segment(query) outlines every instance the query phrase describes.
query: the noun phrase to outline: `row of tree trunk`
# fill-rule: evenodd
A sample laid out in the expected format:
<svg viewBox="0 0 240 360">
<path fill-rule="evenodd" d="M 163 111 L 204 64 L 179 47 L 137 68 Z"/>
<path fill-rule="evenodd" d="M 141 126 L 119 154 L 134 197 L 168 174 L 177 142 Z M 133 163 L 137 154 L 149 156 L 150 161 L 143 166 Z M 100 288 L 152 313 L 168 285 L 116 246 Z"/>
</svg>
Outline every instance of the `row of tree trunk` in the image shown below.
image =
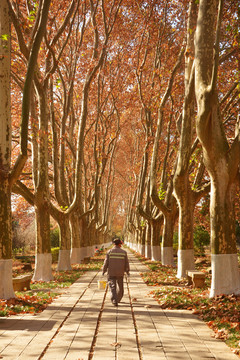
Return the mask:
<svg viewBox="0 0 240 360">
<path fill-rule="evenodd" d="M 190 270 L 195 268 L 193 240 L 194 213 L 196 205 L 204 195 L 210 193 L 211 260 L 212 264 L 212 278 L 210 294 L 211 297 L 221 294 L 240 294 L 240 276 L 236 244 L 235 223 L 235 214 L 234 210 L 236 189 L 239 184 L 240 175 L 239 171 L 240 149 L 239 116 L 236 122 L 236 128 L 234 140 L 229 144 L 223 127 L 223 123 L 218 96 L 217 79 L 218 74 L 220 31 L 224 1 L 213 1 L 201 0 L 198 7 L 197 1 L 189 1 L 189 10 L 187 36 L 185 55 L 185 92 L 182 113 L 180 117 L 180 142 L 177 159 L 172 168 L 172 175 L 165 181 L 166 166 L 162 166 L 162 175 L 160 180 L 158 173 L 159 149 L 164 118 L 164 107 L 170 97 L 174 78 L 181 62 L 182 51 L 171 73 L 166 91 L 160 103 L 158 111 L 158 119 L 150 165 L 146 165 L 148 160 L 146 153 L 144 154 L 138 189 L 132 199 L 126 224 L 126 235 L 128 244 L 143 255 L 162 262 L 165 265 L 173 265 L 173 233 L 175 224 L 178 218 L 178 270 L 177 274 L 178 278 L 186 277 L 186 270 Z M 197 143 L 201 144 L 202 156 L 193 186 L 190 181 L 191 165 L 190 159 L 196 148 Z M 149 127 L 149 109 L 146 118 L 146 131 L 148 139 Z M 193 143 L 193 127 L 196 128 L 197 137 Z M 170 160 L 169 154 L 167 150 L 163 164 Z M 206 184 L 207 178 L 211 180 Z"/>
<path fill-rule="evenodd" d="M 10 298 L 15 296 L 12 285 L 11 192 L 22 195 L 35 210 L 36 236 L 35 268 L 32 280 L 49 282 L 52 278 L 52 261 L 50 237 L 50 220 L 51 216 L 58 223 L 60 231 L 60 247 L 58 265 L 58 271 L 71 269 L 71 263 L 80 263 L 84 257 L 92 255 L 97 244 L 109 244 L 109 221 L 108 210 L 111 199 L 111 186 L 113 179 L 114 155 L 119 124 L 113 96 L 109 110 L 113 135 L 110 140 L 106 135 L 101 138 L 96 134 L 101 124 L 99 119 L 101 112 L 100 98 L 102 94 L 104 81 L 101 81 L 100 72 L 106 58 L 107 45 L 117 17 L 121 0 L 106 4 L 92 1 L 82 4 L 74 0 L 66 6 L 62 25 L 54 33 L 55 17 L 49 17 L 49 8 L 58 15 L 58 4 L 49 0 L 42 0 L 38 6 L 27 3 L 27 11 L 35 14 L 35 22 L 32 27 L 30 15 L 25 20 L 31 24 L 31 31 L 21 22 L 24 16 L 22 4 L 14 4 L 7 0 L 2 0 L 0 6 L 1 42 L 1 87 L 0 122 L 1 126 L 0 137 L 0 234 L 0 298 Z M 15 72 L 14 79 L 23 92 L 20 143 L 20 155 L 12 171 L 11 167 L 11 151 L 12 147 L 10 105 L 10 71 L 11 67 L 10 42 L 11 37 L 10 26 L 11 20 L 14 26 L 20 56 L 28 66 L 24 83 Z M 93 158 L 90 165 L 96 168 L 94 176 L 88 170 L 84 156 L 84 147 L 87 140 L 86 126 L 89 107 L 89 93 L 93 82 L 97 78 L 99 112 L 97 117 Z M 85 31 L 96 35 L 91 38 L 92 59 L 81 81 L 81 107 L 78 120 L 75 114 L 73 89 L 81 50 Z M 54 75 L 60 78 L 61 90 L 54 80 Z M 21 173 L 26 163 L 25 173 L 31 172 L 30 178 Z M 96 16 L 102 17 L 102 23 L 97 25 Z M 44 56 L 40 56 L 40 45 L 45 51 Z M 67 59 L 70 64 L 67 68 L 63 62 Z M 63 117 L 57 119 L 60 109 Z M 31 149 L 27 142 L 31 136 Z M 60 57 L 64 65 L 59 67 Z M 31 160 L 26 164 L 30 152 Z M 97 151 L 102 144 L 102 152 Z M 109 17 L 105 14 L 111 9 Z M 103 180 L 104 171 L 108 173 Z M 101 40 L 99 34 L 101 28 L 102 34 Z M 64 53 L 67 46 L 69 53 Z M 75 92 L 75 99 L 80 96 Z"/>
</svg>

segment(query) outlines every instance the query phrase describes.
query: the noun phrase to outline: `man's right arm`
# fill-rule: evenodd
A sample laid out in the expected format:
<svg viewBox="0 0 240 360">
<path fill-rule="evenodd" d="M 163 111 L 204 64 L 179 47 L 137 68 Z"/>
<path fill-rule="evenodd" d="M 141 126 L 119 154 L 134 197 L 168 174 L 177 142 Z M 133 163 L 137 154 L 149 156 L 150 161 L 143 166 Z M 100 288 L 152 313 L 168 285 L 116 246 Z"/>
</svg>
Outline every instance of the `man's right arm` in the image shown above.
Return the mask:
<svg viewBox="0 0 240 360">
<path fill-rule="evenodd" d="M 109 254 L 107 253 L 105 258 L 102 272 L 102 275 L 104 275 L 107 270 L 107 269 L 109 265 Z"/>
<path fill-rule="evenodd" d="M 125 265 L 125 270 L 128 275 L 129 275 L 130 269 L 128 257 L 126 254 Z"/>
</svg>

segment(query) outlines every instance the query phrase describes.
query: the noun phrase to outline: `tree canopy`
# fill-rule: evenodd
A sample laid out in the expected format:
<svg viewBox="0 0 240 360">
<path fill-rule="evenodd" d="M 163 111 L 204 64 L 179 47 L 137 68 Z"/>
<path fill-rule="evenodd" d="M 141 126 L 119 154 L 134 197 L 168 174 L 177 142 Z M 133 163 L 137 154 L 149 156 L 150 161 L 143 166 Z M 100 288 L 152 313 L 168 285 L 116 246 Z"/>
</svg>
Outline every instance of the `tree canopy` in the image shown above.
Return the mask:
<svg viewBox="0 0 240 360">
<path fill-rule="evenodd" d="M 21 212 L 28 214 L 34 209 L 36 220 L 36 251 L 39 256 L 50 253 L 50 217 L 59 223 L 61 237 L 59 269 L 70 268 L 70 261 L 81 261 L 72 250 L 107 242 L 114 232 L 124 235 L 129 244 L 143 254 L 166 264 L 173 265 L 173 234 L 178 231 L 178 276 L 184 278 L 186 270 L 194 267 L 193 227 L 204 226 L 211 234 L 211 251 L 213 255 L 236 256 L 235 221 L 240 222 L 239 206 L 240 154 L 239 115 L 239 18 L 237 3 L 231 0 L 198 1 L 132 0 L 82 0 L 62 1 L 6 0 L 11 24 L 11 34 L 1 33 L 2 50 L 11 40 L 11 108 L 12 130 L 9 190 L 13 197 L 14 215 L 23 219 Z M 211 295 L 224 291 L 239 291 L 240 281 L 238 276 L 232 289 L 222 289 L 217 280 Z M 40 279 L 43 271 L 38 270 L 34 276 Z M 0 158 L 1 172 L 4 165 Z"/>
</svg>

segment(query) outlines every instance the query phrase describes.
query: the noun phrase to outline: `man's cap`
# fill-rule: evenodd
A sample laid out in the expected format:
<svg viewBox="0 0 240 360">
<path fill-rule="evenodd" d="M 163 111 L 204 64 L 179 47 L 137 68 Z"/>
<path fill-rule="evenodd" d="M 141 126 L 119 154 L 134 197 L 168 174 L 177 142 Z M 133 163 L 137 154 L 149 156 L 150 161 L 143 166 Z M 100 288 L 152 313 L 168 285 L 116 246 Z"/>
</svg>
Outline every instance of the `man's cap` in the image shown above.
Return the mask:
<svg viewBox="0 0 240 360">
<path fill-rule="evenodd" d="M 118 238 L 114 238 L 113 241 L 114 244 L 117 245 L 122 244 L 122 241 Z"/>
</svg>

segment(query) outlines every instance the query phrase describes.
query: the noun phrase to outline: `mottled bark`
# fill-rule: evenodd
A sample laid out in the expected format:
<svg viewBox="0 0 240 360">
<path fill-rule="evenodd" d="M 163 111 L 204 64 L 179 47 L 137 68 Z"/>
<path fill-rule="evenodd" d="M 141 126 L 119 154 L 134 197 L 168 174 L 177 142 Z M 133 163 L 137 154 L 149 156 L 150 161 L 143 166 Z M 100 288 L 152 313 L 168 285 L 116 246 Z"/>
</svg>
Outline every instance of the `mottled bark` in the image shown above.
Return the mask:
<svg viewBox="0 0 240 360">
<path fill-rule="evenodd" d="M 60 246 L 58 262 L 58 268 L 57 266 L 58 271 L 69 270 L 71 270 L 70 251 L 71 253 L 71 232 L 69 220 L 69 216 L 66 216 L 63 212 L 58 218 L 58 223 L 60 231 Z"/>
<path fill-rule="evenodd" d="M 80 241 L 81 241 L 80 245 L 84 256 L 89 256 L 90 242 L 90 232 L 88 227 L 88 223 L 86 217 L 85 217 L 80 220 L 81 234 L 81 236 Z"/>
<path fill-rule="evenodd" d="M 7 14 L 7 6 L 4 0 L 0 6 L 1 34 L 6 34 L 9 40 L 5 41 L 0 38 L 0 258 L 7 259 L 11 259 L 11 230 L 12 226 L 11 219 L 11 190 L 9 182 L 9 178 L 11 159 L 11 127 L 10 104 L 10 29 L 9 18 Z"/>
<path fill-rule="evenodd" d="M 151 258 L 151 227 L 149 223 L 148 223 L 146 228 L 146 232 L 145 249 L 145 257 L 150 258 Z"/>
<path fill-rule="evenodd" d="M 144 226 L 141 228 L 140 241 L 140 246 L 139 251 L 142 256 L 145 256 L 145 250 L 146 234 L 146 226 Z"/>
<path fill-rule="evenodd" d="M 78 216 L 73 211 L 73 213 L 70 217 L 71 238 L 71 264 L 77 263 L 81 263 L 82 258 L 81 255 L 81 249 L 80 251 L 81 245 L 81 232 L 80 221 L 78 220 Z"/>
<path fill-rule="evenodd" d="M 36 240 L 35 265 L 35 269 L 33 277 L 33 280 L 38 281 L 49 281 L 53 279 L 51 268 L 52 263 L 51 258 L 52 258 L 51 254 L 50 233 L 50 215 L 49 210 L 48 203 L 45 199 L 46 192 L 38 191 L 35 202 L 35 210 L 36 232 Z"/>
<path fill-rule="evenodd" d="M 189 167 L 192 143 L 192 131 L 194 116 L 194 70 L 193 66 L 194 52 L 194 30 L 196 26 L 197 10 L 197 5 L 195 1 L 191 0 L 189 6 L 189 14 L 187 32 L 187 42 L 185 56 L 185 95 L 182 114 L 180 145 L 178 155 L 178 162 L 176 171 L 174 177 L 174 191 L 179 207 L 178 249 L 183 253 L 186 249 L 188 256 L 192 256 L 191 262 L 185 263 L 178 258 L 178 278 L 186 277 L 186 269 L 187 271 L 190 263 L 191 265 L 191 270 L 195 268 L 194 262 L 193 237 L 193 216 L 195 204 L 193 191 L 191 188 L 189 177 Z"/>
<path fill-rule="evenodd" d="M 37 162 L 37 176 L 34 180 L 35 192 L 35 202 L 36 230 L 37 228 L 36 237 L 36 260 L 34 276 L 34 280 L 42 280 L 44 277 L 44 281 L 50 280 L 52 279 L 51 270 L 51 261 L 45 262 L 45 256 L 37 256 L 42 253 L 51 259 L 50 229 L 50 221 L 49 194 L 48 165 L 48 112 L 46 98 L 44 90 L 39 83 L 38 85 L 39 117 L 39 132 L 38 153 L 33 155 L 38 157 L 32 161 Z"/>
<path fill-rule="evenodd" d="M 20 146 L 21 150 L 19 155 L 15 163 L 11 173 L 10 180 L 12 186 L 18 179 L 22 171 L 28 156 L 28 138 L 29 116 L 30 107 L 32 90 L 32 83 L 35 72 L 35 68 L 41 43 L 45 32 L 48 17 L 48 13 L 50 5 L 51 0 L 44 0 L 39 8 L 36 16 L 36 20 L 34 26 L 35 31 L 34 31 L 30 49 L 25 52 L 28 62 L 27 72 L 26 75 L 24 85 L 22 103 L 22 111 L 20 131 Z M 9 10 L 14 21 L 15 29 L 19 36 L 19 29 L 18 22 L 16 18 L 16 15 L 13 10 L 12 6 L 8 0 Z M 20 41 L 24 39 L 20 36 L 18 39 Z"/>
<path fill-rule="evenodd" d="M 11 206 L 11 188 L 9 182 L 9 177 L 11 161 L 11 139 L 10 90 L 10 21 L 7 2 L 4 0 L 0 4 L 0 69 L 0 285 L 0 298 L 8 299 L 15 296 L 12 285 L 12 229 Z"/>
<path fill-rule="evenodd" d="M 164 221 L 162 237 L 161 254 L 161 261 L 163 265 L 174 265 L 173 248 L 173 238 L 174 228 L 178 211 L 176 201 L 172 196 L 173 202 L 176 204 L 172 204 L 170 213 L 166 213 L 164 217 Z"/>
<path fill-rule="evenodd" d="M 163 224 L 163 218 L 160 219 L 154 220 L 151 221 L 151 250 L 152 254 L 151 255 L 151 259 L 155 261 L 159 261 L 161 260 L 161 256 L 160 237 Z"/>
<path fill-rule="evenodd" d="M 28 59 L 28 66 L 24 86 L 22 105 L 22 119 L 20 139 L 21 152 L 10 173 L 11 155 L 11 131 L 10 108 L 10 26 L 9 9 L 14 14 L 10 3 L 6 0 L 2 0 L 0 4 L 0 22 L 1 26 L 0 33 L 0 257 L 1 261 L 0 268 L 0 298 L 8 298 L 14 296 L 12 285 L 12 281 L 11 252 L 12 244 L 11 240 L 12 236 L 11 231 L 11 188 L 17 180 L 20 175 L 26 161 L 27 157 L 28 127 L 30 100 L 31 88 L 32 80 L 40 46 L 46 24 L 50 0 L 44 0 L 38 11 L 39 19 L 38 27 L 34 37 L 30 55 Z"/>
<path fill-rule="evenodd" d="M 12 226 L 11 205 L 11 187 L 10 189 L 8 178 L 5 178 L 1 173 L 0 178 L 0 259 L 11 259 L 12 253 Z"/>
</svg>

